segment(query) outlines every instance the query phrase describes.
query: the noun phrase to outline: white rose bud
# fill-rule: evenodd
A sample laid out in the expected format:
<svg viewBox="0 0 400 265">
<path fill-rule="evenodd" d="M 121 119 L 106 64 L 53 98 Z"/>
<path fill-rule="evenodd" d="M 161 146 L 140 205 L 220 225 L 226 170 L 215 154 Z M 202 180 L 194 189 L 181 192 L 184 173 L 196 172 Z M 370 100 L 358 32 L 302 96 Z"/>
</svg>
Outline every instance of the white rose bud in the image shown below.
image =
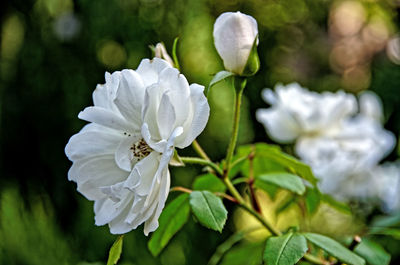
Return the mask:
<svg viewBox="0 0 400 265">
<path fill-rule="evenodd" d="M 217 51 L 223 60 L 225 69 L 239 75 L 251 75 L 256 73 L 259 67 L 259 62 L 257 52 L 254 52 L 254 58 L 250 58 L 252 54 L 253 46 L 256 40 L 256 45 L 258 45 L 258 32 L 257 23 L 255 19 L 249 15 L 243 14 L 240 12 L 227 12 L 220 15 L 217 19 L 214 25 L 214 32 L 213 30 L 214 41 Z"/>
</svg>

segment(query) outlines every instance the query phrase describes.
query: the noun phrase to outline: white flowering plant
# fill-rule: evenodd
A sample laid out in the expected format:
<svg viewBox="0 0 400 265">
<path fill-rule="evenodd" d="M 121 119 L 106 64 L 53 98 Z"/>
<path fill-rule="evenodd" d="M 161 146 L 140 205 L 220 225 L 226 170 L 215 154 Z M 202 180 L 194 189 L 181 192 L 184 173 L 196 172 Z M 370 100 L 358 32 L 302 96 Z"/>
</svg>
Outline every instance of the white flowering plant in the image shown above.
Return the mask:
<svg viewBox="0 0 400 265">
<path fill-rule="evenodd" d="M 263 252 L 249 257 L 248 264 L 288 265 L 293 264 L 389 264 L 390 256 L 378 245 L 367 238 L 371 230 L 360 229 L 358 234 L 347 235 L 339 241 L 318 233 L 319 229 L 307 225 L 327 204 L 350 214 L 347 202 L 351 200 L 379 200 L 385 212 L 400 209 L 399 189 L 400 177 L 398 164 L 378 164 L 394 148 L 395 137 L 382 127 L 382 109 L 378 98 L 372 93 L 361 94 L 359 109 L 355 96 L 343 92 L 318 94 L 307 90 L 297 84 L 279 85 L 274 90 L 263 90 L 263 98 L 272 107 L 256 111 L 256 117 L 265 127 L 269 136 L 279 143 L 294 143 L 295 157 L 284 152 L 278 146 L 261 143 L 237 146 L 242 96 L 249 78 L 258 72 L 260 65 L 257 52 L 258 40 L 257 22 L 253 17 L 237 12 L 227 12 L 217 18 L 213 32 L 215 47 L 222 59 L 225 69 L 216 74 L 206 88 L 198 84 L 190 84 L 185 76 L 180 73 L 175 41 L 171 57 L 162 43 L 152 47 L 156 57 L 142 60 L 136 70 L 128 69 L 105 74 L 105 84 L 98 85 L 93 93 L 93 105 L 84 109 L 77 117 L 89 123 L 71 137 L 65 149 L 66 155 L 73 163 L 68 173 L 68 179 L 76 182 L 78 191 L 89 200 L 94 201 L 95 225 L 109 225 L 110 233 L 120 235 L 110 250 L 108 264 L 117 264 L 122 251 L 123 235 L 143 225 L 144 235 L 152 234 L 147 247 L 156 257 L 192 215 L 201 225 L 221 233 L 228 218 L 228 209 L 239 208 L 247 214 L 239 216 L 246 224 L 224 242 L 211 258 L 208 264 L 218 264 L 225 253 L 231 250 L 233 245 L 258 228 L 268 232 L 262 239 Z M 230 83 L 235 94 L 232 132 L 225 158 L 221 161 L 212 161 L 196 139 L 205 128 L 210 114 L 208 92 L 217 83 L 224 80 Z M 169 167 L 189 165 L 200 165 L 206 174 L 196 177 L 192 187 L 172 186 Z M 300 210 L 300 222 L 282 225 L 276 220 L 294 205 Z M 179 156 L 179 150 L 190 146 L 198 153 L 196 157 Z M 266 194 L 272 199 L 283 192 L 283 197 L 278 204 L 264 199 Z M 170 192 L 182 193 L 167 203 Z M 249 220 L 256 220 L 257 226 L 252 227 Z M 277 218 L 270 217 L 272 211 Z"/>
</svg>

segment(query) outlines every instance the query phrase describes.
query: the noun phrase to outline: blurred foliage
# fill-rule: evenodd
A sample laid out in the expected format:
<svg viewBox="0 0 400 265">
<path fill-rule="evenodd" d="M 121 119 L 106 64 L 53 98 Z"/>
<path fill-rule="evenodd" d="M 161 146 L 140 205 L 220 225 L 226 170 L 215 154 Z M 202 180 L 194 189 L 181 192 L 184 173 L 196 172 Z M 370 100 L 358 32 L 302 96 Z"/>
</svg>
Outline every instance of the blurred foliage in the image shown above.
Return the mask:
<svg viewBox="0 0 400 265">
<path fill-rule="evenodd" d="M 400 128 L 400 67 L 388 59 L 383 46 L 367 50 L 351 66 L 339 64 L 344 60 L 350 61 L 352 53 L 345 49 L 337 59 L 334 47 L 342 43 L 333 30 L 335 8 L 345 1 L 319 0 L 247 0 L 214 1 L 208 0 L 96 0 L 13 0 L 0 3 L 1 25 L 0 71 L 0 190 L 1 194 L 0 223 L 0 264 L 76 264 L 85 265 L 104 264 L 109 248 L 116 237 L 109 234 L 108 227 L 94 227 L 92 204 L 75 191 L 75 185 L 67 181 L 67 172 L 70 165 L 63 151 L 69 137 L 81 128 L 84 122 L 77 119 L 78 112 L 91 103 L 91 94 L 97 83 L 104 83 L 104 72 L 125 68 L 136 68 L 142 58 L 152 56 L 148 45 L 163 41 L 170 51 L 175 36 L 180 36 L 178 54 L 183 72 L 191 82 L 207 85 L 213 75 L 222 69 L 222 64 L 213 46 L 212 29 L 215 18 L 222 12 L 239 10 L 255 17 L 259 23 L 260 43 L 258 48 L 261 64 L 260 72 L 249 81 L 245 93 L 239 137 L 239 142 L 269 141 L 262 126 L 255 121 L 254 111 L 266 105 L 259 96 L 263 87 L 272 87 L 278 82 L 288 83 L 294 81 L 317 91 L 343 89 L 355 92 L 369 87 L 381 96 L 385 107 L 386 127 L 398 135 Z M 235 229 L 230 214 L 227 226 L 222 234 L 211 232 L 190 220 L 174 238 L 158 258 L 153 258 L 146 246 L 148 239 L 143 234 L 141 228 L 125 236 L 121 264 L 206 264 L 218 245 L 225 241 L 231 230 Z M 231 125 L 233 94 L 226 81 L 213 87 L 210 100 L 212 112 L 208 126 L 199 140 L 213 159 L 220 159 L 225 152 Z M 378 40 L 395 36 L 399 23 L 399 7 L 396 1 L 355 1 L 362 15 L 360 30 L 351 38 L 359 38 L 372 35 Z M 243 258 L 243 252 L 262 256 L 260 243 L 241 244 L 222 258 L 222 264 L 230 264 Z M 197 167 L 172 169 L 172 184 L 190 187 L 194 177 L 200 173 Z M 314 224 L 329 233 L 333 226 L 327 227 L 323 218 L 332 221 L 338 215 L 329 211 Z M 381 239 L 396 260 L 400 254 L 399 244 Z M 289 210 L 281 226 L 291 225 L 289 221 L 298 215 L 298 208 Z M 190 148 L 182 153 L 191 154 Z M 349 220 L 344 228 L 350 229 Z M 177 195 L 171 194 L 169 200 Z"/>
</svg>

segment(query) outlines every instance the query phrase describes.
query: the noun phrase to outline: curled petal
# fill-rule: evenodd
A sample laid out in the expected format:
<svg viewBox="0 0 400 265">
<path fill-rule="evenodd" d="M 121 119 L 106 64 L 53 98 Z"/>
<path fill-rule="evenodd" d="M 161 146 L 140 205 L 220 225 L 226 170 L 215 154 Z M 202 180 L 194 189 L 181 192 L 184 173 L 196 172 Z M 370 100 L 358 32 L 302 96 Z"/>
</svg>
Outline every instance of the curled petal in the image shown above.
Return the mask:
<svg viewBox="0 0 400 265">
<path fill-rule="evenodd" d="M 115 151 L 116 147 L 121 140 L 122 134 L 114 130 L 112 130 L 102 126 L 98 126 L 94 124 L 88 124 L 78 133 L 72 136 L 67 144 L 65 148 L 65 152 L 68 158 L 72 161 L 100 155 L 111 154 Z"/>
<path fill-rule="evenodd" d="M 188 114 L 187 119 L 183 126 L 183 134 L 176 139 L 176 146 L 180 148 L 184 148 L 191 144 L 196 138 L 202 132 L 206 126 L 209 117 L 210 109 L 207 99 L 203 93 L 204 87 L 193 83 L 190 87 L 190 96 L 191 108 Z"/>
<path fill-rule="evenodd" d="M 112 111 L 117 111 L 117 108 L 113 102 L 116 96 L 116 93 L 119 85 L 121 74 L 121 72 L 117 71 L 111 74 L 107 72 L 106 73 L 105 75 L 106 83 L 102 85 L 98 85 L 93 93 L 93 100 L 94 106 L 95 106 L 111 110 Z"/>
<path fill-rule="evenodd" d="M 86 197 L 90 200 L 95 200 L 105 198 L 105 194 L 101 191 L 101 187 L 113 185 L 126 179 L 126 171 L 121 170 L 116 166 L 114 161 L 114 157 L 110 155 L 103 155 L 75 161 L 69 171 L 69 179 L 76 182 L 78 186 L 78 191 L 82 193 Z"/>
<path fill-rule="evenodd" d="M 141 113 L 143 104 L 145 89 L 141 76 L 136 72 L 132 70 L 126 70 L 126 69 L 121 72 L 121 78 L 116 95 L 114 102 L 117 107 L 124 118 L 134 125 L 136 130 L 139 131 L 141 122 Z"/>
<path fill-rule="evenodd" d="M 114 112 L 104 108 L 93 106 L 95 107 L 88 107 L 81 111 L 78 116 L 80 119 L 95 123 L 109 128 L 118 130 L 124 132 L 128 131 L 129 132 L 135 132 L 135 126 L 127 121 L 121 116 Z"/>
</svg>

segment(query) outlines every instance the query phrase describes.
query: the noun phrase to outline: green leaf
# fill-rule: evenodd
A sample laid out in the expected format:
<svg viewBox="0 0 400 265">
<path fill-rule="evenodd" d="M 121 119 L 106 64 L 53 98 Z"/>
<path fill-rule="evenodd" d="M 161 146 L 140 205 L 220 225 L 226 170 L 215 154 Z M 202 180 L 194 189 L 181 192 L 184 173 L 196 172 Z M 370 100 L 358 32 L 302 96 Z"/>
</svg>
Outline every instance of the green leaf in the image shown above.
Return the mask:
<svg viewBox="0 0 400 265">
<path fill-rule="evenodd" d="M 262 265 L 262 255 L 264 246 L 264 242 L 258 242 L 256 243 L 251 243 L 241 244 L 232 248 L 224 257 L 220 265 Z"/>
<path fill-rule="evenodd" d="M 217 265 L 225 253 L 231 249 L 233 245 L 243 239 L 244 235 L 244 233 L 242 232 L 237 232 L 228 238 L 228 239 L 218 246 L 215 252 L 211 258 L 210 259 L 207 265 Z"/>
<path fill-rule="evenodd" d="M 369 232 L 369 234 L 379 235 L 383 235 L 390 236 L 397 240 L 400 240 L 400 229 L 398 228 L 385 228 L 377 230 L 376 227 Z"/>
<path fill-rule="evenodd" d="M 255 156 L 253 161 L 254 169 L 254 174 L 257 175 L 266 173 L 270 173 L 272 171 L 283 171 L 285 170 L 293 174 L 297 175 L 306 180 L 315 186 L 317 182 L 317 180 L 313 174 L 311 168 L 307 165 L 295 158 L 289 155 L 282 152 L 279 147 L 262 143 L 258 143 L 254 145 L 247 145 L 239 147 L 238 154 L 243 155 L 249 154 L 253 151 L 255 152 Z M 248 171 L 248 162 L 243 165 L 242 169 L 242 173 L 246 175 Z"/>
<path fill-rule="evenodd" d="M 255 75 L 258 71 L 260 67 L 260 62 L 257 50 L 258 36 L 259 35 L 257 35 L 253 43 L 252 48 L 249 55 L 247 62 L 242 74 L 240 75 L 245 76 L 251 76 Z"/>
<path fill-rule="evenodd" d="M 304 194 L 305 190 L 305 187 L 300 177 L 297 176 L 289 173 L 282 172 L 278 172 L 276 173 L 272 173 L 260 175 L 256 177 L 255 185 L 257 186 L 258 181 L 259 182 L 263 182 L 268 184 L 272 184 L 282 188 L 285 189 L 289 190 L 295 193 L 300 195 Z"/>
<path fill-rule="evenodd" d="M 285 171 L 285 167 L 274 161 L 265 156 L 264 155 L 264 151 L 259 149 L 261 144 L 257 144 L 253 145 L 246 145 L 238 147 L 238 150 L 236 156 L 239 157 L 248 157 L 253 151 L 253 170 L 255 176 L 267 173 L 281 171 Z M 245 159 L 241 165 L 241 174 L 246 177 L 249 177 L 249 173 L 250 163 L 249 159 Z M 275 148 L 279 150 L 279 147 L 271 146 L 271 148 Z"/>
<path fill-rule="evenodd" d="M 387 228 L 398 226 L 400 223 L 400 213 L 397 214 L 388 216 L 379 216 L 374 219 L 370 225 L 371 229 L 370 228 L 371 233 L 376 233 Z"/>
<path fill-rule="evenodd" d="M 293 233 L 289 233 L 283 236 L 275 237 L 271 237 L 267 240 L 266 247 L 264 253 L 264 260 L 266 264 L 271 265 L 292 265 L 297 263 L 304 255 L 308 251 L 307 243 L 303 235 Z"/>
<path fill-rule="evenodd" d="M 273 185 L 269 185 L 268 183 L 264 183 L 264 182 L 259 181 L 256 183 L 256 187 L 263 190 L 273 199 L 274 199 L 279 189 L 277 186 Z"/>
<path fill-rule="evenodd" d="M 206 174 L 196 177 L 196 178 L 193 184 L 193 189 L 196 190 L 208 190 L 212 192 L 224 192 L 226 191 L 226 187 L 224 184 L 221 179 L 212 174 Z"/>
<path fill-rule="evenodd" d="M 336 200 L 331 196 L 326 194 L 322 194 L 321 197 L 322 201 L 326 203 L 337 210 L 343 213 L 347 214 L 351 214 L 351 210 L 349 206 L 346 204 L 342 202 L 340 202 Z"/>
<path fill-rule="evenodd" d="M 304 233 L 303 235 L 311 242 L 317 246 L 324 250 L 331 255 L 335 257 L 341 261 L 346 263 L 350 265 L 365 265 L 365 260 L 352 252 L 348 249 L 336 241 L 328 237 L 319 234 L 311 233 Z"/>
<path fill-rule="evenodd" d="M 209 93 L 209 92 L 212 86 L 213 86 L 221 81 L 226 79 L 230 77 L 235 75 L 234 73 L 227 71 L 223 70 L 214 75 L 214 76 L 209 85 L 207 88 L 205 94 L 207 98 Z"/>
<path fill-rule="evenodd" d="M 113 265 L 117 264 L 117 263 L 120 258 L 122 252 L 123 240 L 124 235 L 120 235 L 113 244 L 111 248 L 110 249 L 108 258 L 107 265 Z"/>
<path fill-rule="evenodd" d="M 317 210 L 320 204 L 321 199 L 321 195 L 318 189 L 313 188 L 309 188 L 306 193 L 305 196 L 305 203 L 306 209 L 309 214 L 314 214 Z"/>
<path fill-rule="evenodd" d="M 185 165 L 181 159 L 177 152 L 177 149 L 176 151 L 175 149 L 174 154 L 169 163 L 169 165 L 179 167 L 185 166 Z"/>
<path fill-rule="evenodd" d="M 277 206 L 275 210 L 276 215 L 277 215 L 287 210 L 298 201 L 298 198 L 295 196 L 286 196 Z"/>
<path fill-rule="evenodd" d="M 199 222 L 206 227 L 217 231 L 221 232 L 225 224 L 227 217 L 227 211 L 224 206 L 221 199 L 212 193 L 208 191 L 193 191 L 190 195 L 190 203 L 192 211 Z"/>
<path fill-rule="evenodd" d="M 190 208 L 188 199 L 189 195 L 185 193 L 180 195 L 167 205 L 164 209 L 159 219 L 159 226 L 157 230 L 153 233 L 151 238 L 148 243 L 148 247 L 151 253 L 156 257 L 168 243 L 171 238 L 178 232 L 187 221 L 190 214 Z"/>
<path fill-rule="evenodd" d="M 176 37 L 174 40 L 174 41 L 172 49 L 172 55 L 174 63 L 175 69 L 176 67 L 179 71 L 180 70 L 179 59 L 178 61 L 177 52 L 177 45 L 179 38 L 180 37 Z"/>
<path fill-rule="evenodd" d="M 356 253 L 365 259 L 369 265 L 388 265 L 390 262 L 391 256 L 378 244 L 370 240 L 366 239 L 363 238 L 361 242 L 355 247 L 354 252 Z"/>
</svg>

